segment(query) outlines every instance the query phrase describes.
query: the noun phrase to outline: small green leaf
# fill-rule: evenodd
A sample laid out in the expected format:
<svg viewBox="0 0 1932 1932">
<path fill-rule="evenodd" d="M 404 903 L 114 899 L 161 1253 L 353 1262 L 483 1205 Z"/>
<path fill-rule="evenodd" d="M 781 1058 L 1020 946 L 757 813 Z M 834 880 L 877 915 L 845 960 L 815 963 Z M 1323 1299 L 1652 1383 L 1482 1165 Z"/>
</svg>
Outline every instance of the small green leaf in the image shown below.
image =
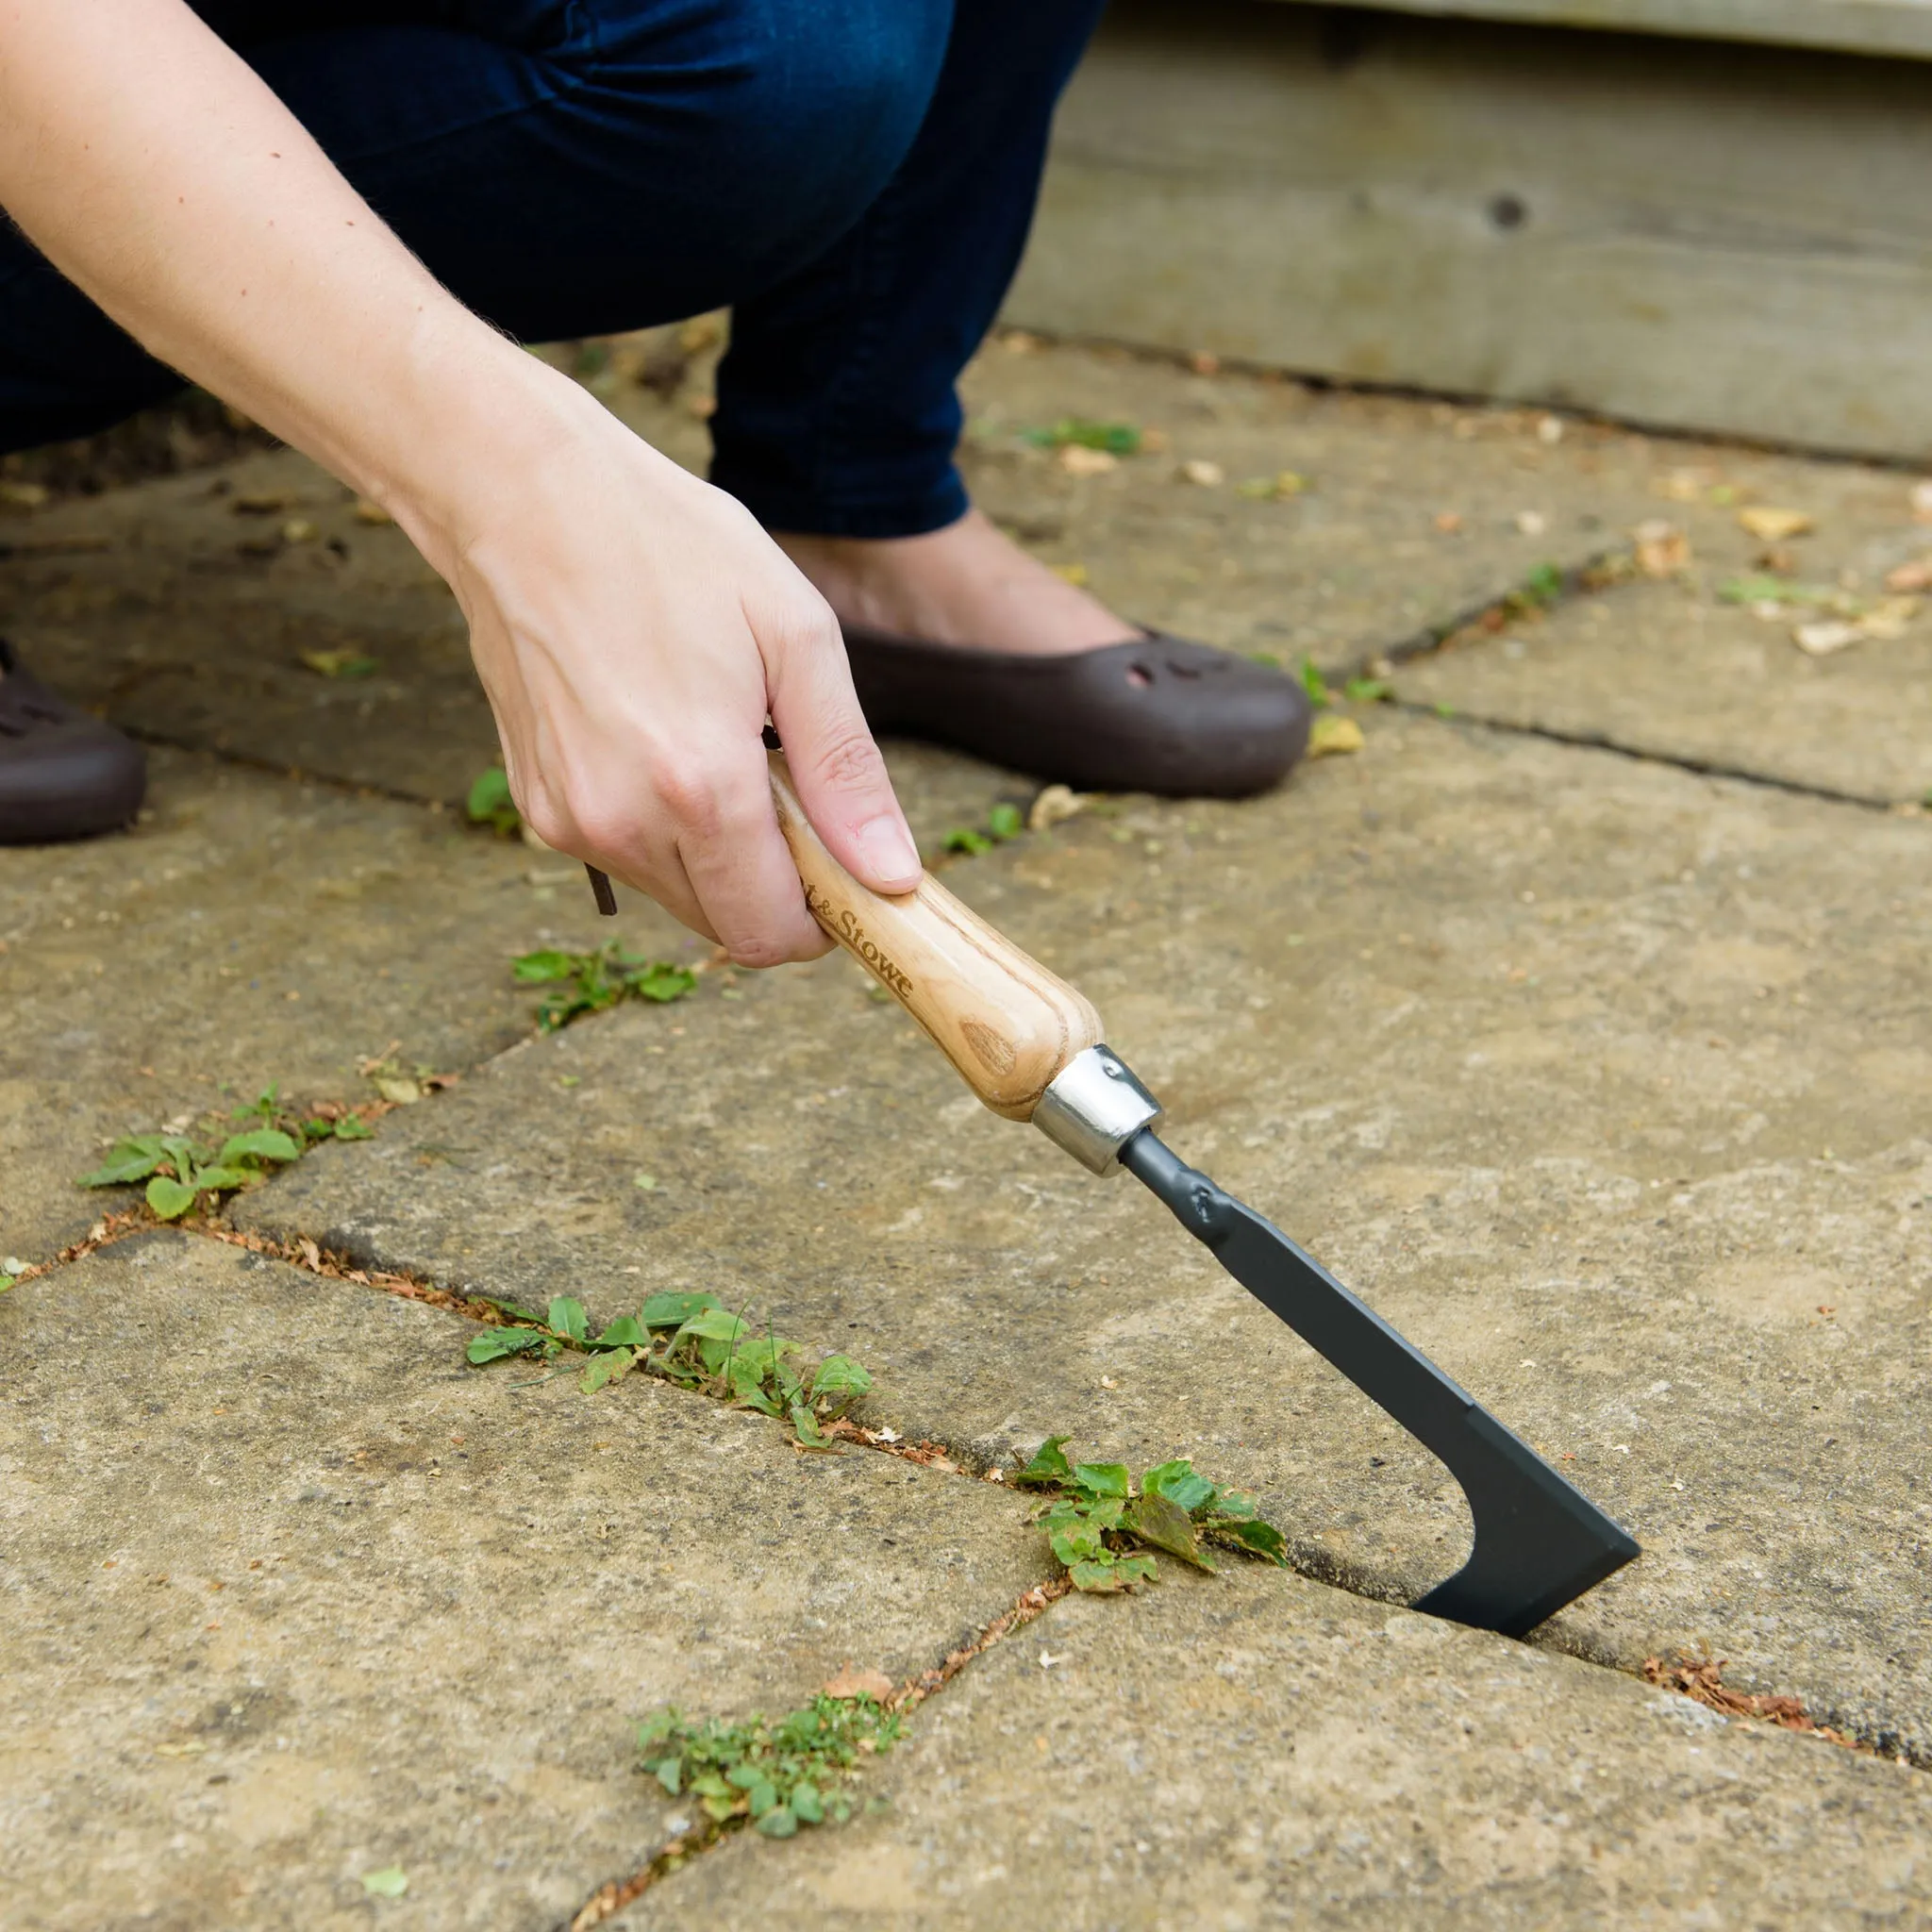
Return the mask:
<svg viewBox="0 0 1932 1932">
<path fill-rule="evenodd" d="M 714 1303 L 691 1314 L 677 1328 L 675 1341 L 691 1337 L 730 1343 L 746 1332 L 742 1316 Z"/>
<path fill-rule="evenodd" d="M 1284 1568 L 1288 1562 L 1286 1540 L 1277 1528 L 1257 1518 L 1244 1521 L 1213 1521 L 1207 1526 L 1210 1534 L 1237 1543 L 1247 1550 Z"/>
<path fill-rule="evenodd" d="M 758 1766 L 741 1762 L 727 1770 L 724 1774 L 727 1784 L 748 1792 L 755 1787 L 767 1781 L 767 1774 L 763 1769 Z"/>
<path fill-rule="evenodd" d="M 1137 425 L 1123 422 L 1101 422 L 1076 418 L 1062 418 L 1051 425 L 1023 431 L 1024 440 L 1041 448 L 1059 448 L 1074 444 L 1119 456 L 1136 454 L 1141 446 L 1142 435 Z"/>
<path fill-rule="evenodd" d="M 514 832 L 521 822 L 511 793 L 507 773 L 500 767 L 491 767 L 478 774 L 472 783 L 465 800 L 465 814 L 472 824 L 489 824 L 500 833 Z"/>
<path fill-rule="evenodd" d="M 1079 1523 L 1052 1532 L 1048 1539 L 1057 1561 L 1073 1568 L 1084 1561 L 1113 1561 L 1107 1550 L 1100 1531 L 1090 1524 Z"/>
<path fill-rule="evenodd" d="M 193 1174 L 192 1184 L 195 1191 L 231 1191 L 259 1180 L 262 1176 L 258 1170 L 237 1168 L 217 1164 L 196 1170 Z"/>
<path fill-rule="evenodd" d="M 348 1114 L 337 1119 L 334 1127 L 334 1138 L 341 1141 L 356 1141 L 366 1140 L 374 1137 L 373 1130 L 363 1120 L 354 1114 Z"/>
<path fill-rule="evenodd" d="M 1311 657 L 1304 656 L 1300 669 L 1300 678 L 1307 695 L 1315 707 L 1320 708 L 1329 705 L 1331 694 L 1323 675 Z"/>
<path fill-rule="evenodd" d="M 1003 841 L 1018 837 L 1025 828 L 1024 815 L 1016 805 L 1003 801 L 992 808 L 988 816 L 988 830 L 994 841 Z"/>
<path fill-rule="evenodd" d="M 580 1386 L 584 1393 L 593 1393 L 614 1380 L 618 1380 L 629 1373 L 635 1362 L 635 1356 L 630 1348 L 616 1348 L 597 1355 L 589 1362 L 580 1378 Z"/>
<path fill-rule="evenodd" d="M 520 956 L 512 963 L 512 977 L 519 984 L 544 984 L 573 978 L 585 962 L 580 957 L 558 950 L 544 949 Z"/>
<path fill-rule="evenodd" d="M 363 1874 L 360 1879 L 365 1891 L 370 1896 L 390 1899 L 401 1898 L 407 1893 L 408 1887 L 408 1877 L 400 1866 L 392 1866 Z"/>
<path fill-rule="evenodd" d="M 678 1708 L 668 1705 L 658 1708 L 638 1724 L 636 1736 L 638 1746 L 641 1750 L 664 1740 L 677 1728 L 681 1721 Z"/>
<path fill-rule="evenodd" d="M 961 827 L 947 831 L 942 841 L 943 851 L 976 856 L 991 850 L 994 841 L 982 833 L 970 827 Z"/>
<path fill-rule="evenodd" d="M 648 1297 L 638 1318 L 647 1329 L 676 1328 L 701 1311 L 719 1307 L 721 1304 L 716 1297 L 705 1292 L 692 1293 L 671 1291 L 661 1291 Z"/>
<path fill-rule="evenodd" d="M 762 1779 L 750 1787 L 747 1792 L 748 1807 L 754 1821 L 759 1821 L 778 1807 L 779 1803 L 776 1789 L 768 1779 Z M 795 1830 L 795 1819 L 791 1826 Z"/>
<path fill-rule="evenodd" d="M 588 1333 L 588 1312 L 580 1302 L 571 1297 L 554 1297 L 548 1303 L 547 1325 L 575 1342 L 584 1342 Z"/>
<path fill-rule="evenodd" d="M 1062 1451 L 1068 1436 L 1050 1437 L 1044 1441 L 1024 1469 L 1015 1473 L 1011 1479 L 1015 1484 L 1025 1487 L 1047 1486 L 1063 1482 L 1071 1477 L 1072 1468 Z"/>
<path fill-rule="evenodd" d="M 166 1157 L 158 1135 L 122 1139 L 114 1145 L 106 1162 L 98 1169 L 78 1178 L 76 1185 L 90 1188 L 127 1184 L 147 1178 Z"/>
<path fill-rule="evenodd" d="M 1349 679 L 1344 686 L 1344 694 L 1349 701 L 1357 703 L 1385 702 L 1393 698 L 1394 687 L 1388 679 L 1370 676 L 1357 676 Z"/>
<path fill-rule="evenodd" d="M 821 1362 L 814 1375 L 810 1393 L 815 1402 L 824 1398 L 842 1398 L 838 1405 L 841 1409 L 869 1391 L 873 1384 L 873 1377 L 860 1364 L 849 1356 L 836 1354 L 827 1357 Z"/>
<path fill-rule="evenodd" d="M 1073 1483 L 1097 1496 L 1125 1498 L 1130 1491 L 1129 1472 L 1125 1464 L 1083 1464 L 1074 1466 L 1070 1475 Z"/>
<path fill-rule="evenodd" d="M 1150 1469 L 1143 1474 L 1141 1487 L 1144 1496 L 1164 1495 L 1191 1515 L 1213 1500 L 1219 1492 L 1213 1483 L 1194 1472 L 1189 1458 L 1178 1458 Z"/>
<path fill-rule="evenodd" d="M 1525 577 L 1521 588 L 1521 594 L 1531 603 L 1541 606 L 1548 606 L 1559 599 L 1563 589 L 1563 575 L 1560 566 L 1553 562 L 1544 562 L 1532 569 Z"/>
<path fill-rule="evenodd" d="M 526 1353 L 541 1345 L 548 1339 L 538 1329 L 517 1327 L 487 1328 L 471 1339 L 466 1349 L 467 1358 L 473 1365 L 481 1365 L 498 1359 Z"/>
<path fill-rule="evenodd" d="M 1187 1511 L 1167 1495 L 1157 1492 L 1144 1494 L 1128 1508 L 1123 1518 L 1123 1527 L 1139 1539 L 1204 1571 L 1214 1572 L 1214 1563 L 1199 1547 L 1192 1520 Z"/>
<path fill-rule="evenodd" d="M 811 1409 L 804 1402 L 794 1401 L 789 1405 L 789 1414 L 799 1441 L 808 1448 L 821 1449 L 830 1447 L 830 1439 L 826 1437 Z"/>
<path fill-rule="evenodd" d="M 814 1824 L 824 1822 L 824 1810 L 823 1800 L 817 1788 L 808 1781 L 802 1781 L 793 1787 L 789 1801 L 790 1808 L 799 1822 Z"/>
<path fill-rule="evenodd" d="M 637 1348 L 648 1345 L 649 1337 L 644 1327 L 635 1316 L 622 1316 L 610 1323 L 602 1333 L 592 1340 L 591 1345 L 600 1348 L 628 1347 Z"/>
<path fill-rule="evenodd" d="M 666 1757 L 652 1767 L 659 1783 L 669 1795 L 673 1797 L 679 1795 L 681 1785 L 681 1759 L 675 1757 Z"/>
<path fill-rule="evenodd" d="M 697 983 L 695 974 L 688 968 L 661 962 L 653 962 L 643 972 L 626 975 L 625 984 L 640 997 L 655 1003 L 671 1003 L 683 997 L 693 991 Z"/>
<path fill-rule="evenodd" d="M 786 1839 L 795 1835 L 799 1826 L 799 1817 L 787 1806 L 775 1805 L 759 1812 L 755 1794 L 752 1806 L 756 1827 L 763 1835 L 775 1839 Z"/>
<path fill-rule="evenodd" d="M 163 1175 L 157 1174 L 149 1180 L 146 1191 L 147 1205 L 161 1221 L 175 1220 L 186 1214 L 194 1204 L 197 1190 Z"/>
<path fill-rule="evenodd" d="M 1115 1593 L 1125 1587 L 1125 1579 L 1121 1574 L 1121 1567 L 1109 1555 L 1075 1561 L 1070 1567 L 1070 1576 L 1074 1588 L 1089 1593 Z"/>
<path fill-rule="evenodd" d="M 216 1160 L 223 1166 L 231 1166 L 242 1160 L 258 1159 L 284 1163 L 298 1159 L 301 1150 L 289 1135 L 275 1128 L 262 1127 L 230 1136 L 222 1146 Z"/>
<path fill-rule="evenodd" d="M 10 1274 L 0 1274 L 0 1294 L 9 1291 L 16 1285 L 18 1277 Z"/>
</svg>

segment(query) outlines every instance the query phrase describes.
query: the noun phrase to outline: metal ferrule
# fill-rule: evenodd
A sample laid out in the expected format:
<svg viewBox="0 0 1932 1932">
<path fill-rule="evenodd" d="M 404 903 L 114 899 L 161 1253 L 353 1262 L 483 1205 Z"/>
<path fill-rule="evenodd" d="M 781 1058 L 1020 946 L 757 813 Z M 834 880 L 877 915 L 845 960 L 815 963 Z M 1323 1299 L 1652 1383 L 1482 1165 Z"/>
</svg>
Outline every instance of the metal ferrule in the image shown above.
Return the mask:
<svg viewBox="0 0 1932 1932">
<path fill-rule="evenodd" d="M 1163 1108 L 1124 1064 L 1104 1044 L 1081 1051 L 1049 1084 L 1030 1118 L 1050 1139 L 1097 1175 L 1118 1171 L 1117 1155 L 1127 1141 L 1160 1116 Z"/>
</svg>

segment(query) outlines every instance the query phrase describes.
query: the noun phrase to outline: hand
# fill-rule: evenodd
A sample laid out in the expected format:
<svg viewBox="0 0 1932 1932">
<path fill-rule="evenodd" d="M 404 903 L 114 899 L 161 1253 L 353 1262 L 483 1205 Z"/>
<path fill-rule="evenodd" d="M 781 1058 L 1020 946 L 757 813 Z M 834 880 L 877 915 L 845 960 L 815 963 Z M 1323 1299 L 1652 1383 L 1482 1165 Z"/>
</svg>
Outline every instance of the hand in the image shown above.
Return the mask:
<svg viewBox="0 0 1932 1932">
<path fill-rule="evenodd" d="M 748 967 L 818 956 L 829 943 L 810 915 L 772 806 L 762 732 L 768 712 L 780 732 L 801 801 L 822 838 L 852 874 L 882 892 L 910 891 L 922 872 L 916 849 L 853 691 L 838 624 L 827 605 L 738 503 L 661 457 L 566 378 L 525 358 L 530 379 L 496 416 L 502 439 L 438 512 L 397 513 L 454 589 L 470 625 L 474 656 L 498 723 L 512 793 L 525 821 L 542 841 L 633 884 Z"/>
</svg>

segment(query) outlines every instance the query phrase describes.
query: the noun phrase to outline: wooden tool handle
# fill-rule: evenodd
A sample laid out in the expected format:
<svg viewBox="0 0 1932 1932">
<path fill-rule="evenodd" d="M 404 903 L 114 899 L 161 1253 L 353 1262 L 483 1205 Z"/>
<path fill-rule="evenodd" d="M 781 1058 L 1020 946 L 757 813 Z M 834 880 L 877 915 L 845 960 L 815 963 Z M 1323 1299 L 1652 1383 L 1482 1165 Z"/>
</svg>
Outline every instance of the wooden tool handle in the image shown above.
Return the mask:
<svg viewBox="0 0 1932 1932">
<path fill-rule="evenodd" d="M 823 843 L 803 812 L 781 756 L 771 756 L 772 784 L 778 820 L 804 884 L 808 905 L 823 927 L 887 988 L 941 1049 L 986 1106 L 1008 1119 L 1029 1120 L 1045 1088 L 1075 1055 L 1102 1041 L 1100 1016 L 1086 998 L 1027 956 L 927 874 L 913 891 L 891 897 L 875 893 L 851 876 Z"/>
</svg>

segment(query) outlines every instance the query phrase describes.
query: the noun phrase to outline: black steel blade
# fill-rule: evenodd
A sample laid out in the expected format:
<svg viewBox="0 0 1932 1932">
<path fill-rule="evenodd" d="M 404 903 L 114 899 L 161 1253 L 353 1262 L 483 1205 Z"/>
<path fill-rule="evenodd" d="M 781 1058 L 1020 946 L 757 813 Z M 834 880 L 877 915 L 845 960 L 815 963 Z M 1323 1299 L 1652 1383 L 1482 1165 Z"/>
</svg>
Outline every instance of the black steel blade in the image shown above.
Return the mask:
<svg viewBox="0 0 1932 1932">
<path fill-rule="evenodd" d="M 1519 1637 L 1641 1554 L 1635 1541 L 1280 1231 L 1174 1155 L 1151 1131 L 1142 1130 L 1120 1150 L 1119 1163 L 1143 1182 L 1242 1285 L 1443 1462 L 1466 1492 L 1474 1524 L 1474 1549 L 1463 1569 L 1416 1601 L 1416 1610 Z"/>
</svg>

